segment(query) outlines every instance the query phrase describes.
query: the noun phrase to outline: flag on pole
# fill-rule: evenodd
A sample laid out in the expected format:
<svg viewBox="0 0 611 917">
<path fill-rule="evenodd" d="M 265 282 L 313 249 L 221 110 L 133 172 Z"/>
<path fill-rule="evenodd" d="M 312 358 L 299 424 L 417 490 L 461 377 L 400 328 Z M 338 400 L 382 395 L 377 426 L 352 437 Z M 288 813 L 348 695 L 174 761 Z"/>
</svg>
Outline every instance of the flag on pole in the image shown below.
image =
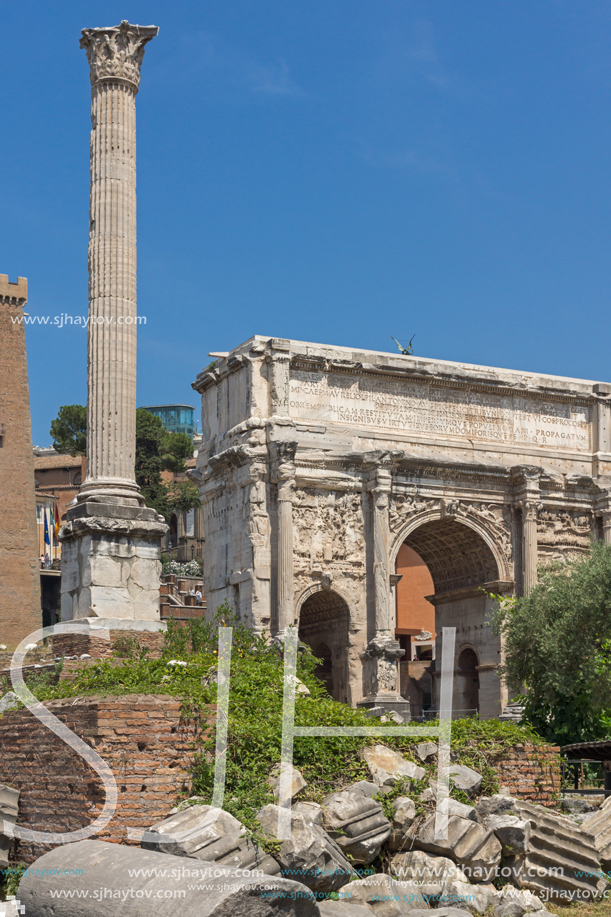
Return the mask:
<svg viewBox="0 0 611 917">
<path fill-rule="evenodd" d="M 60 519 L 58 510 L 57 501 L 54 501 L 54 523 L 55 535 L 57 539 L 59 535 L 60 525 Z"/>
<path fill-rule="evenodd" d="M 48 519 L 46 507 L 43 508 L 44 516 L 44 542 L 46 545 L 50 545 L 49 529 L 48 524 Z"/>
</svg>

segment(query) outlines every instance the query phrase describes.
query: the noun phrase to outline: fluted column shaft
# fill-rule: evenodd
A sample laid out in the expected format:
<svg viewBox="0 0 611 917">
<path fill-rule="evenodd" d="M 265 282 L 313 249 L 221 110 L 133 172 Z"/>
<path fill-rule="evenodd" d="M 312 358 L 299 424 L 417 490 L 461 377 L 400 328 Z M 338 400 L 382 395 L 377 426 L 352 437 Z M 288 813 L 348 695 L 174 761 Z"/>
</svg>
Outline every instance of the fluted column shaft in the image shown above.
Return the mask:
<svg viewBox="0 0 611 917">
<path fill-rule="evenodd" d="M 375 607 L 375 627 L 376 633 L 390 633 L 394 638 L 394 627 L 391 627 L 391 598 L 389 556 L 389 542 L 390 538 L 388 512 L 390 487 L 390 475 L 379 475 L 373 491 L 373 552 Z"/>
<path fill-rule="evenodd" d="M 136 153 L 135 89 L 129 85 L 112 81 L 104 81 L 93 86 L 92 96 L 91 169 L 89 260 L 88 392 L 87 450 L 89 483 L 135 484 L 136 332 Z"/>
<path fill-rule="evenodd" d="M 523 541 L 522 545 L 523 587 L 525 596 L 529 595 L 537 583 L 537 559 L 538 555 L 537 532 L 537 508 L 535 503 L 525 501 L 522 510 L 522 523 Z"/>
<path fill-rule="evenodd" d="M 611 512 L 605 512 L 602 516 L 602 528 L 603 540 L 606 545 L 611 545 Z"/>
<path fill-rule="evenodd" d="M 280 634 L 294 622 L 294 587 L 293 564 L 293 507 L 294 477 L 288 476 L 283 480 L 279 481 L 278 488 L 278 627 Z"/>
<path fill-rule="evenodd" d="M 92 88 L 90 156 L 91 180 L 90 186 L 88 371 L 87 436 L 87 477 L 79 495 L 80 500 L 135 503 L 142 502 L 135 480 L 136 346 L 137 333 L 136 276 L 136 119 L 135 102 L 145 44 L 157 34 L 157 27 L 143 27 L 123 22 L 118 27 L 83 30 L 81 45 L 88 53 Z"/>
</svg>

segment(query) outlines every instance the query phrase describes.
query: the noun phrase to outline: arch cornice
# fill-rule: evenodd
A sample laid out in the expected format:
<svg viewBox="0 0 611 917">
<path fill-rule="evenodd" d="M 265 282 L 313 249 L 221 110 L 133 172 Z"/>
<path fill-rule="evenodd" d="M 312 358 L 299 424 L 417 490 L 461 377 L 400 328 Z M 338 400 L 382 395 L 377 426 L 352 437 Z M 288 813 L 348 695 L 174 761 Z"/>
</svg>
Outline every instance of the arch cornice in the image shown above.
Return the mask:
<svg viewBox="0 0 611 917">
<path fill-rule="evenodd" d="M 449 513 L 443 508 L 437 507 L 418 512 L 409 516 L 393 535 L 393 542 L 389 553 L 390 569 L 394 570 L 399 549 L 412 533 L 425 524 L 450 518 L 458 524 L 463 525 L 476 533 L 491 551 L 497 566 L 499 580 L 504 580 L 508 581 L 513 579 L 513 571 L 498 536 L 491 526 L 482 519 L 463 512 Z"/>
</svg>

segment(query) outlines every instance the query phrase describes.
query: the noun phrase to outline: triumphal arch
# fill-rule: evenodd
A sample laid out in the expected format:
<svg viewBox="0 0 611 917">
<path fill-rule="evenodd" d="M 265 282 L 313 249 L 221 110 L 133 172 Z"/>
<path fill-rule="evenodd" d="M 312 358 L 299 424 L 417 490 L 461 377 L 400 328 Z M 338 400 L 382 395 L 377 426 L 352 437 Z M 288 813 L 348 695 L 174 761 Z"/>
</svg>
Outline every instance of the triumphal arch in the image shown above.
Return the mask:
<svg viewBox="0 0 611 917">
<path fill-rule="evenodd" d="M 206 366 L 193 385 L 202 397 L 203 442 L 196 470 L 204 512 L 206 593 L 212 611 L 226 598 L 244 621 L 257 631 L 280 635 L 291 624 L 321 659 L 332 696 L 348 703 L 402 708 L 398 662 L 403 654 L 396 632 L 397 556 L 406 544 L 430 572 L 437 636 L 444 626 L 456 626 L 455 705 L 460 710 L 471 687 L 464 671 L 476 672 L 480 715 L 497 716 L 508 697 L 497 670 L 502 658 L 502 644 L 489 625 L 491 594 L 526 594 L 536 582 L 538 563 L 585 550 L 596 537 L 611 543 L 611 384 L 256 336 Z"/>
</svg>

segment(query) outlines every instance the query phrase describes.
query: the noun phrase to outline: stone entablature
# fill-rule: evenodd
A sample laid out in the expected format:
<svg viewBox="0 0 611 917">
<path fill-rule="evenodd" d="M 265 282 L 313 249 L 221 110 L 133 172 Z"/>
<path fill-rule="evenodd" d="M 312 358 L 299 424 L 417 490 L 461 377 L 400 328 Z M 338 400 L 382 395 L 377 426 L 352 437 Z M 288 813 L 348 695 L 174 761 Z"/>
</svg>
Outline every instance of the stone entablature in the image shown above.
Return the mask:
<svg viewBox="0 0 611 917">
<path fill-rule="evenodd" d="M 438 634 L 444 624 L 457 626 L 457 656 L 466 645 L 478 654 L 480 683 L 498 707 L 500 644 L 485 624 L 487 601 L 481 586 L 497 592 L 528 591 L 535 584 L 537 561 L 585 549 L 596 536 L 611 542 L 611 385 L 600 383 L 255 336 L 206 368 L 193 385 L 202 397 L 203 441 L 196 468 L 204 511 L 206 590 L 211 611 L 227 598 L 254 629 L 277 633 L 294 621 L 311 634 L 316 620 L 327 637 L 323 645 L 345 647 L 344 698 L 353 701 L 396 693 L 396 645 L 394 639 L 394 564 L 400 545 L 407 541 L 429 566 L 434 583 Z M 343 600 L 348 610 L 345 634 L 336 631 L 342 615 L 325 614 L 322 599 L 310 601 L 316 592 L 327 592 L 329 610 Z"/>
</svg>

